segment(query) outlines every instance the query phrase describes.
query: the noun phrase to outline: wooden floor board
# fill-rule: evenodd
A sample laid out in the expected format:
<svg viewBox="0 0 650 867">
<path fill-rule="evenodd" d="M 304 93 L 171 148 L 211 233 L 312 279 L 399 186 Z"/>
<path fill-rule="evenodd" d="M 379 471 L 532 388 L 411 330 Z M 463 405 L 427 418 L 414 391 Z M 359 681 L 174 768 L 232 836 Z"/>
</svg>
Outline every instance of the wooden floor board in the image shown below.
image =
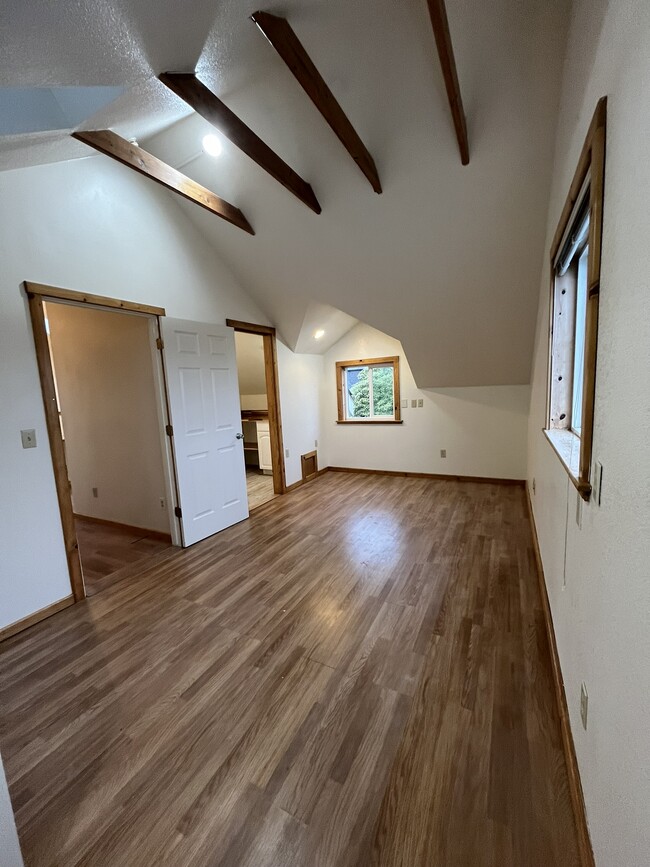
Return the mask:
<svg viewBox="0 0 650 867">
<path fill-rule="evenodd" d="M 577 845 L 523 488 L 452 481 L 328 474 L 276 500 L 245 522 L 187 550 L 169 549 L 121 567 L 119 581 L 105 582 L 101 592 L 0 644 L 0 743 L 27 867 L 305 867 L 432 867 L 579 867 Z"/>
</svg>

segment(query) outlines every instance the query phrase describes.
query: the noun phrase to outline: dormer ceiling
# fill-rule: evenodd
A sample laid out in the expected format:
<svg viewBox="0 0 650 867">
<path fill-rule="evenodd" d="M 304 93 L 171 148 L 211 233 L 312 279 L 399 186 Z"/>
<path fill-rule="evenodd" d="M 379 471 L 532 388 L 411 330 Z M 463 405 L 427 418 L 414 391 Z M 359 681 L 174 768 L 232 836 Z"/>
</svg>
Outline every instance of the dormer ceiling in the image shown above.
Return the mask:
<svg viewBox="0 0 650 867">
<path fill-rule="evenodd" d="M 561 54 L 568 13 L 567 0 L 447 0 L 447 13 L 471 153 L 470 165 L 462 166 L 458 139 L 432 28 L 428 0 L 317 0 L 226 2 L 153 0 L 35 2 L 8 0 L 0 14 L 3 49 L 0 53 L 0 84 L 15 88 L 94 87 L 124 88 L 124 93 L 86 117 L 77 130 L 112 130 L 124 139 L 136 138 L 143 148 L 243 211 L 255 231 L 254 237 L 187 201 L 174 199 L 263 309 L 292 348 L 310 345 L 303 327 L 317 309 L 342 311 L 400 339 L 420 387 L 528 383 L 555 128 Z M 201 139 L 212 127 L 157 78 L 164 72 L 192 73 L 312 188 L 323 213 L 314 213 L 253 160 L 224 137 L 222 155 L 216 159 L 201 153 Z M 287 20 L 373 159 L 383 192 L 378 196 L 280 56 L 249 17 L 259 10 Z M 88 157 L 93 152 L 62 129 L 0 136 L 0 169 Z"/>
</svg>

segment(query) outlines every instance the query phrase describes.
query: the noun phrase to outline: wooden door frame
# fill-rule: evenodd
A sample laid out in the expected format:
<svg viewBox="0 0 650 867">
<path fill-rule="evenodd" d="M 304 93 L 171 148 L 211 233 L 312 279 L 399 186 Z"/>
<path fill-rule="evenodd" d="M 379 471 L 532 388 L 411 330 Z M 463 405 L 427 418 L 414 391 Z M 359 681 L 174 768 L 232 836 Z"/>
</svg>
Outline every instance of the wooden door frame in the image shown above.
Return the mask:
<svg viewBox="0 0 650 867">
<path fill-rule="evenodd" d="M 74 601 L 78 602 L 86 598 L 86 594 L 79 552 L 69 478 L 59 417 L 52 362 L 47 336 L 44 302 L 71 302 L 77 305 L 109 310 L 143 314 L 153 318 L 160 348 L 162 344 L 160 332 L 160 317 L 167 315 L 163 308 L 26 281 L 21 285 L 27 295 L 42 394 L 56 490 L 62 526 L 65 549 Z M 175 468 L 172 463 L 171 471 L 175 475 Z"/>
<path fill-rule="evenodd" d="M 260 335 L 263 339 L 266 391 L 267 397 L 272 460 L 274 494 L 286 494 L 286 478 L 280 402 L 279 383 L 277 364 L 276 330 L 270 326 L 260 325 L 226 318 L 226 325 L 233 328 L 236 332 Z"/>
</svg>

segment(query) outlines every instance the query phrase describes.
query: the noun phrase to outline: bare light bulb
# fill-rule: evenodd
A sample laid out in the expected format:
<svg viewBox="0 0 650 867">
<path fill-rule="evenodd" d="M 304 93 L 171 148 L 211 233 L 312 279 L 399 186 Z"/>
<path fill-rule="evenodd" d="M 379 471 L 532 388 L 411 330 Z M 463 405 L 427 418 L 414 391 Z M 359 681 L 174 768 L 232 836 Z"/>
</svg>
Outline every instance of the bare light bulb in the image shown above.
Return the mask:
<svg viewBox="0 0 650 867">
<path fill-rule="evenodd" d="M 318 340 L 322 338 L 323 337 L 325 333 L 324 329 L 319 329 L 313 334 L 314 338 Z"/>
</svg>

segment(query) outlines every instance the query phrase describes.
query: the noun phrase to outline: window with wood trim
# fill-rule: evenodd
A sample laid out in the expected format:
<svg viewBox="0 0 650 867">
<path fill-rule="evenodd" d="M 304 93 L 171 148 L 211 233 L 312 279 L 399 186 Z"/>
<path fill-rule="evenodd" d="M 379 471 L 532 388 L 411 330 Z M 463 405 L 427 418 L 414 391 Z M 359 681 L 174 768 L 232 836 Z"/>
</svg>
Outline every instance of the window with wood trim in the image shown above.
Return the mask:
<svg viewBox="0 0 650 867">
<path fill-rule="evenodd" d="M 401 423 L 399 379 L 399 356 L 336 362 L 338 414 L 338 423 Z"/>
<path fill-rule="evenodd" d="M 551 248 L 551 283 L 549 381 L 547 421 L 545 434 L 568 472 L 572 481 L 584 499 L 589 499 L 595 393 L 596 361 L 605 159 L 606 98 L 602 98 L 597 105 Z"/>
</svg>

